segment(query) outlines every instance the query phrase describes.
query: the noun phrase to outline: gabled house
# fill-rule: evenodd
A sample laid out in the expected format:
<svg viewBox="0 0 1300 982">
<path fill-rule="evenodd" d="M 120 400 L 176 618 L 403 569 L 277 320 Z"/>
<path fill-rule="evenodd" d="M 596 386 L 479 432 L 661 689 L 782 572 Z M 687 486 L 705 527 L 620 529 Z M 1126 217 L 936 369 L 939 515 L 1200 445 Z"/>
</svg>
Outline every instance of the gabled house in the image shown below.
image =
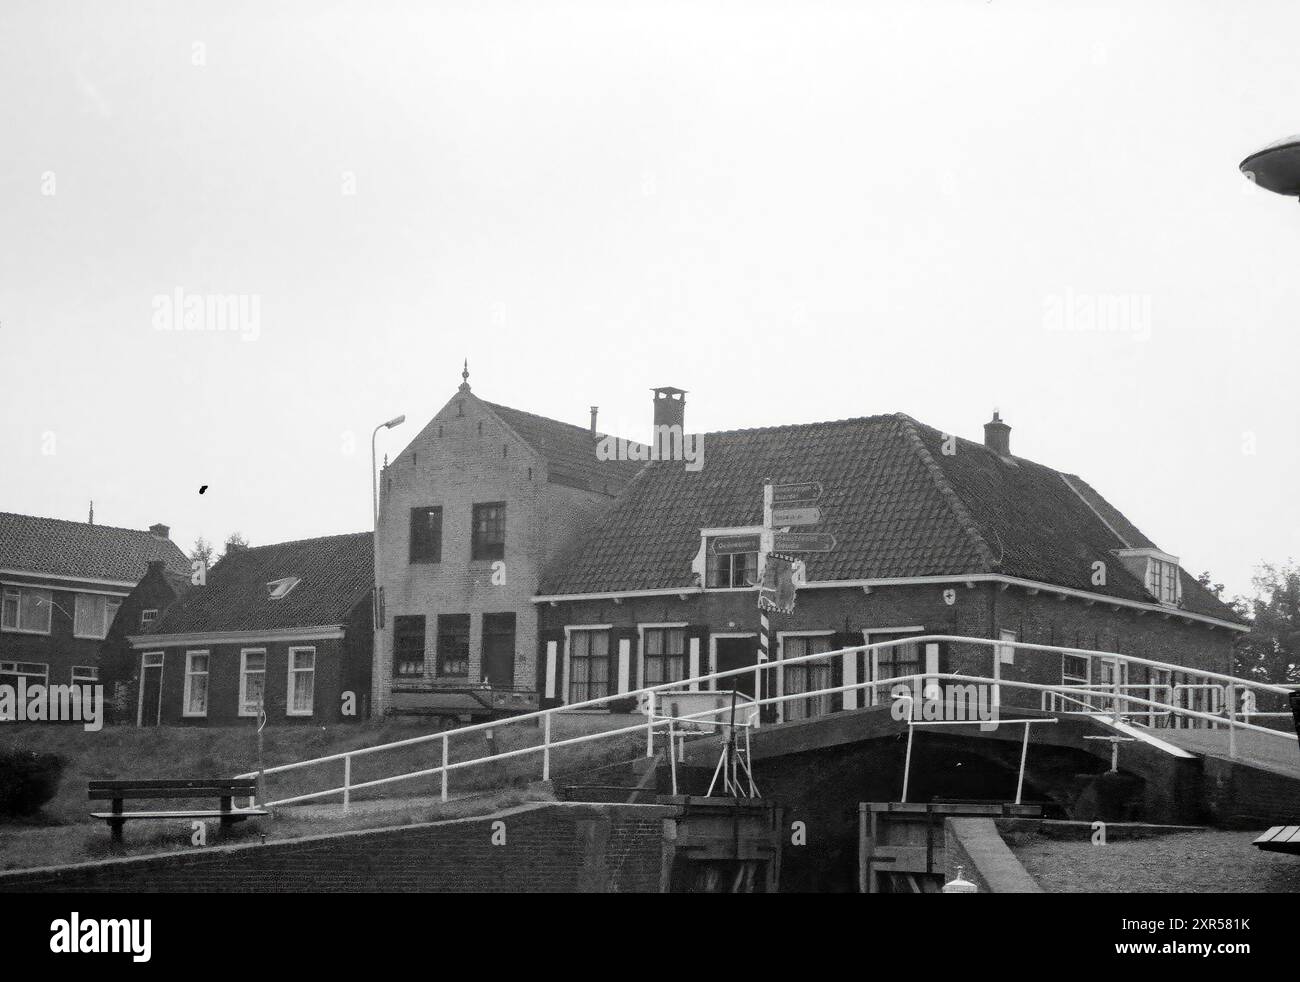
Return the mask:
<svg viewBox="0 0 1300 982">
<path fill-rule="evenodd" d="M 106 688 L 106 696 L 111 707 L 114 723 L 135 722 L 137 717 L 135 694 L 138 681 L 138 660 L 130 643 L 129 636 L 145 632 L 180 597 L 191 588 L 191 575 L 173 572 L 161 560 L 150 563 L 145 575 L 122 601 L 107 635 L 100 647 L 100 677 Z"/>
<path fill-rule="evenodd" d="M 1098 658 L 1038 657 L 970 645 L 914 644 L 783 667 L 783 659 L 922 634 L 947 634 L 1135 654 L 1184 666 L 1230 672 L 1233 640 L 1248 627 L 1081 478 L 1011 454 L 1010 427 L 995 414 L 981 444 L 943 433 L 902 414 L 695 435 L 696 456 L 689 461 L 639 453 L 612 460 L 594 422 L 585 429 L 481 400 L 465 385 L 382 473 L 377 556 L 383 616 L 375 647 L 374 704 L 378 711 L 455 711 L 472 703 L 506 711 L 568 704 L 715 671 L 756 667 L 735 683 L 741 691 L 756 691 L 759 622 L 755 554 L 715 555 L 712 540 L 758 532 L 764 483 L 820 482 L 820 530 L 836 538 L 831 552 L 807 554 L 794 612 L 772 616 L 770 692 L 795 693 L 921 672 L 955 672 L 1011 680 L 1113 684 L 1111 663 Z M 872 696 L 864 691 L 789 703 L 780 714 L 792 718 L 856 707 Z M 685 392 L 665 386 L 654 391 L 653 426 L 685 428 Z M 1177 686 L 1184 678 L 1169 670 L 1118 681 L 1131 686 Z M 1214 708 L 1214 690 L 1186 688 L 1188 708 Z M 1007 705 L 1038 705 L 1026 691 L 1007 686 L 1000 696 Z"/>
<path fill-rule="evenodd" d="M 1031 657 L 1005 649 L 941 644 L 911 645 L 780 668 L 784 658 L 922 634 L 947 634 L 1114 651 L 1223 672 L 1230 672 L 1233 639 L 1247 629 L 1238 618 L 1083 480 L 1011 454 L 1009 426 L 995 415 L 979 444 L 940 432 L 901 413 L 840 421 L 700 434 L 706 465 L 697 473 L 672 460 L 648 463 L 592 532 L 561 562 L 549 566 L 535 599 L 540 611 L 539 687 L 546 705 L 560 705 L 699 674 L 757 665 L 756 555 L 714 555 L 713 538 L 757 532 L 762 520 L 762 483 L 820 482 L 821 531 L 836 537 L 833 551 L 805 555 L 806 578 L 793 613 L 772 616 L 772 690 L 787 694 L 921 672 L 950 672 L 1034 682 L 1071 680 L 1111 684 L 1112 663 L 1097 658 Z M 858 706 L 859 692 L 789 703 L 781 715 L 795 718 Z M 1124 685 L 1172 686 L 1183 680 L 1167 670 L 1120 681 Z M 1213 708 L 1216 691 L 1186 689 L 1191 708 Z M 1038 707 L 1038 698 L 1008 686 L 1001 702 Z M 736 687 L 753 694 L 758 671 L 740 677 Z"/>
<path fill-rule="evenodd" d="M 376 565 L 381 596 L 381 628 L 376 634 L 373 701 L 376 712 L 396 711 L 462 717 L 537 708 L 537 615 L 533 603 L 543 571 L 611 506 L 639 469 L 640 463 L 598 458 L 594 410 L 590 428 L 567 424 L 481 400 L 471 392 L 466 373 L 460 389 L 381 474 Z"/>
<path fill-rule="evenodd" d="M 16 685 L 20 676 L 30 684 L 92 683 L 99 678 L 100 649 L 123 603 L 154 562 L 171 575 L 188 575 L 190 562 L 170 539 L 168 526 L 158 524 L 145 531 L 8 513 L 0 515 L 0 684 Z"/>
<path fill-rule="evenodd" d="M 196 725 L 254 723 L 264 709 L 268 723 L 329 723 L 358 720 L 367 714 L 373 637 L 372 628 L 373 534 L 354 533 L 233 550 L 208 570 L 205 584 L 193 585 L 143 630 L 127 637 L 136 659 L 135 719 L 138 725 Z"/>
</svg>

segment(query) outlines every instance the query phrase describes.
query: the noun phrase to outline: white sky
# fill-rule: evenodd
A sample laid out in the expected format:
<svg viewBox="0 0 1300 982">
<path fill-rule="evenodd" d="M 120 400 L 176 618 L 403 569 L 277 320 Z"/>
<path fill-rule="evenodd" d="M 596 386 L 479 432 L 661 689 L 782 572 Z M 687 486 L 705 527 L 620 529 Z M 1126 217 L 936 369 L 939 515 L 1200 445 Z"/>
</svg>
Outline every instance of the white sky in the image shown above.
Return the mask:
<svg viewBox="0 0 1300 982">
<path fill-rule="evenodd" d="M 582 425 L 596 403 L 604 428 L 648 439 L 651 385 L 688 388 L 687 428 L 700 431 L 901 411 L 974 440 L 996 404 L 1013 427 L 1013 452 L 1082 475 L 1194 574 L 1204 568 L 1244 592 L 1254 563 L 1300 555 L 1297 355 L 1300 207 L 1246 183 L 1235 167 L 1248 152 L 1300 128 L 1300 4 L 1139 2 L 638 3 L 4 3 L 0 6 L 0 509 L 82 520 L 93 497 L 98 523 L 136 527 L 166 521 L 181 547 L 239 529 L 255 544 L 369 527 L 369 429 L 399 411 L 410 421 L 380 441 L 394 455 L 456 388 L 464 356 L 479 396 Z M 154 330 L 154 296 L 176 291 L 260 297 L 259 337 Z M 1150 320 L 1130 331 L 1051 330 L 1054 299 L 1083 302 L 1121 296 Z"/>
</svg>

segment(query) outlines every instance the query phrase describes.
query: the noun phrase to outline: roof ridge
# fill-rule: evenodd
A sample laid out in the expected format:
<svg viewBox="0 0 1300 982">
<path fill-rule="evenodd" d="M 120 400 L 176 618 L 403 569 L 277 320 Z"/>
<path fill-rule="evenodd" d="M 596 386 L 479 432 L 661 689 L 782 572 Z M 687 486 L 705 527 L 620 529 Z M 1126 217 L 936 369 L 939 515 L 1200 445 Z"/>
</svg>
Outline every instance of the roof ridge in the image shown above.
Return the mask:
<svg viewBox="0 0 1300 982">
<path fill-rule="evenodd" d="M 1002 558 L 996 558 L 974 519 L 922 440 L 917 429 L 918 422 L 904 412 L 893 414 L 903 428 L 905 437 L 911 445 L 932 477 L 937 489 L 953 513 L 959 525 L 972 541 L 977 551 L 992 571 L 1001 566 Z"/>
<path fill-rule="evenodd" d="M 146 536 L 153 536 L 149 528 L 141 529 L 119 526 L 112 526 L 75 520 L 21 513 L 15 513 L 0 511 L 0 518 L 9 517 L 53 522 L 90 528 L 121 532 L 129 532 Z"/>
<path fill-rule="evenodd" d="M 368 530 L 356 532 L 325 535 L 265 544 L 260 546 L 245 546 L 238 550 L 236 554 L 244 554 L 261 550 L 290 546 L 296 546 L 316 542 L 320 542 L 330 539 L 339 539 L 363 536 L 373 536 L 373 532 Z"/>
<path fill-rule="evenodd" d="M 790 423 L 759 427 L 742 428 L 729 430 L 709 431 L 698 434 L 702 437 L 715 437 L 745 434 L 761 434 L 812 428 L 818 427 L 880 422 L 890 420 L 901 414 L 890 414 L 886 413 L 830 420 L 826 420 L 797 423 Z"/>
</svg>

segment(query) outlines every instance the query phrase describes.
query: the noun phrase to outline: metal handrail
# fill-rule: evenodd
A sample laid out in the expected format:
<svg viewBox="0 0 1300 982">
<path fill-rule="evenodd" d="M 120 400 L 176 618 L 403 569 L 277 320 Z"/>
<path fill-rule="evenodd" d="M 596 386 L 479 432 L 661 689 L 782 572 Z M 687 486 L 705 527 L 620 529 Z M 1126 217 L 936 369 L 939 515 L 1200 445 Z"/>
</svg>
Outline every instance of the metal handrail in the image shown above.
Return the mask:
<svg viewBox="0 0 1300 982">
<path fill-rule="evenodd" d="M 262 776 L 343 760 L 344 784 L 340 787 L 267 802 L 267 807 L 341 795 L 344 809 L 348 808 L 352 791 L 438 774 L 441 778 L 441 798 L 448 801 L 448 776 L 451 771 L 537 753 L 543 754 L 542 780 L 549 780 L 551 755 L 554 749 L 645 731 L 647 738 L 647 756 L 654 755 L 654 731 L 666 719 L 655 712 L 657 696 L 676 691 L 717 691 L 718 680 L 776 670 L 806 662 L 826 661 L 849 654 L 864 653 L 898 646 L 945 642 L 986 646 L 995 651 L 1010 648 L 1032 652 L 1103 658 L 1115 664 L 1136 664 L 1225 682 L 1235 710 L 1235 688 L 1286 694 L 1290 688 L 1134 656 L 1070 647 L 948 635 L 921 635 L 894 639 L 699 675 L 558 707 L 263 769 Z M 994 706 L 1000 705 L 1000 686 L 1056 693 L 1066 699 L 1068 691 L 1080 687 L 1061 683 L 1051 685 L 949 673 L 920 672 L 891 679 L 865 681 L 813 691 L 746 700 L 748 707 L 759 707 L 853 691 L 912 682 L 944 679 L 992 686 Z M 554 715 L 640 697 L 644 698 L 647 722 L 560 740 L 550 738 Z M 441 765 L 359 783 L 351 783 L 351 759 L 382 751 L 428 743 L 441 740 Z M 542 721 L 544 731 L 542 744 L 455 762 L 449 760 L 451 738 L 535 720 Z M 1144 704 L 1176 715 L 1222 723 L 1224 715 L 1203 713 L 1122 693 L 1122 689 L 1152 687 L 1119 683 L 1119 672 L 1106 692 L 1114 701 L 1113 712 L 1092 714 L 1120 716 L 1119 702 Z M 1235 737 L 1238 727 L 1294 740 L 1291 734 L 1237 720 L 1235 711 L 1228 715 L 1230 754 L 1236 756 Z M 700 718 L 730 711 L 725 705 L 674 719 Z M 256 771 L 236 776 L 245 780 L 259 776 Z M 700 690 L 700 683 L 714 683 L 712 690 Z"/>
</svg>

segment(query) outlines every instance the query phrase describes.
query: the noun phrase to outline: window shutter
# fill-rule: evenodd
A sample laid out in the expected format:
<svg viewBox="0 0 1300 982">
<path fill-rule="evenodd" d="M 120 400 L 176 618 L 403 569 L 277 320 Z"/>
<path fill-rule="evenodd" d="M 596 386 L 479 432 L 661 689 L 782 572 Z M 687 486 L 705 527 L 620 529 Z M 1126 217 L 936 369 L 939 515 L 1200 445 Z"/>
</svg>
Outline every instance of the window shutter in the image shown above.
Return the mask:
<svg viewBox="0 0 1300 982">
<path fill-rule="evenodd" d="M 838 633 L 831 638 L 831 650 L 836 651 L 862 644 L 861 635 L 852 633 Z M 832 686 L 837 687 L 845 685 L 844 670 L 844 655 L 836 655 L 832 660 Z M 831 698 L 831 712 L 838 712 L 844 709 L 846 692 L 836 693 Z M 863 705 L 864 701 L 862 694 L 866 690 L 858 690 L 858 697 L 855 701 L 858 706 Z M 857 681 L 863 681 L 860 677 Z"/>
<path fill-rule="evenodd" d="M 539 646 L 537 662 L 537 689 L 539 696 L 539 705 L 545 708 L 561 705 L 565 699 L 563 686 L 567 683 L 563 676 L 563 666 L 565 634 L 563 628 L 550 628 L 539 631 Z M 547 659 L 549 646 L 548 642 L 555 645 L 552 665 L 548 667 Z M 548 672 L 553 679 L 554 695 L 548 697 L 547 692 Z"/>
<path fill-rule="evenodd" d="M 709 630 L 707 625 L 691 625 L 686 628 L 685 637 L 687 665 L 686 670 L 688 677 L 708 674 L 710 670 L 709 659 Z M 695 683 L 691 688 L 708 690 L 714 687 L 710 681 L 703 683 Z M 692 661 L 692 645 L 697 647 L 697 661 Z"/>
<path fill-rule="evenodd" d="M 610 685 L 609 690 L 611 695 L 621 692 L 627 692 L 638 688 L 639 669 L 638 632 L 635 627 L 614 627 L 610 633 Z M 623 642 L 627 642 L 627 678 L 623 678 L 620 662 L 620 652 Z M 615 709 L 619 711 L 627 711 L 620 703 Z"/>
</svg>

